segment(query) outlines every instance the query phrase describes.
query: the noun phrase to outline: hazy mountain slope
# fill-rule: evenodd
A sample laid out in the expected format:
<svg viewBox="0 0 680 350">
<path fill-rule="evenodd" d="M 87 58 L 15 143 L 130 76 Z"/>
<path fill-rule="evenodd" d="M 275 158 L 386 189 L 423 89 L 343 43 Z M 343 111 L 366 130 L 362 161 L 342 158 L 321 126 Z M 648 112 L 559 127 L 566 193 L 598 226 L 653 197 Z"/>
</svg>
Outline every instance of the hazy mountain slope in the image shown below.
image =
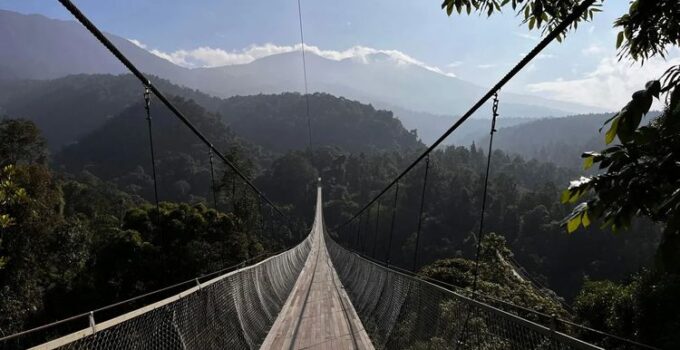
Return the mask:
<svg viewBox="0 0 680 350">
<path fill-rule="evenodd" d="M 64 145 L 74 142 L 83 135 L 99 127 L 107 120 L 131 105 L 143 101 L 143 89 L 140 83 L 131 75 L 114 76 L 110 75 L 76 75 L 53 80 L 7 81 L 0 80 L 0 113 L 15 118 L 25 118 L 35 121 L 42 130 L 52 150 L 57 150 Z M 166 93 L 192 99 L 210 110 L 215 111 L 221 100 L 193 90 L 182 88 L 160 79 L 155 79 L 156 85 Z M 139 112 L 140 122 L 144 112 L 143 107 Z M 152 108 L 158 108 L 159 104 L 153 103 Z"/>
<path fill-rule="evenodd" d="M 368 55 L 365 60 L 348 59 L 337 61 L 317 56 L 309 52 L 308 60 L 310 91 L 326 92 L 382 107 L 386 105 L 435 114 L 454 115 L 463 113 L 483 94 L 484 89 L 470 82 L 436 73 L 416 65 L 396 60 L 383 54 Z M 48 79 L 76 73 L 122 73 L 124 67 L 77 23 L 50 19 L 36 15 L 29 16 L 0 10 L 0 47 L 6 48 L 0 52 L 0 78 L 17 78 Z M 222 97 L 303 90 L 300 54 L 295 52 L 269 56 L 247 64 L 209 68 L 189 69 L 180 67 L 160 58 L 122 38 L 108 34 L 112 41 L 142 70 L 180 84 Z M 501 96 L 504 114 L 508 117 L 544 117 L 598 111 L 597 108 L 503 92 Z M 485 116 L 489 106 L 485 106 L 479 114 Z"/>
<path fill-rule="evenodd" d="M 76 143 L 67 146 L 54 156 L 56 165 L 71 173 L 77 173 L 86 170 L 107 181 L 112 181 L 128 192 L 140 195 L 148 199 L 153 198 L 153 189 L 152 174 L 149 151 L 148 134 L 143 114 L 143 102 L 138 102 L 129 106 L 96 129 L 84 136 Z M 198 194 L 207 199 L 210 183 L 207 147 L 167 109 L 158 107 L 154 110 L 153 117 L 154 144 L 159 185 L 159 192 L 164 200 L 191 201 L 193 195 Z M 173 102 L 191 118 L 192 122 L 220 149 L 227 150 L 240 142 L 219 119 L 217 115 L 208 112 L 194 102 L 172 97 Z"/>
<path fill-rule="evenodd" d="M 138 123 L 137 127 L 144 128 L 143 90 L 138 81 L 130 75 L 76 75 L 53 80 L 29 81 L 0 81 L 0 113 L 15 118 L 23 117 L 35 121 L 43 131 L 52 150 L 56 152 L 62 147 L 75 142 L 85 135 L 99 128 L 114 116 L 125 110 L 131 115 L 130 106 L 137 105 Z M 194 101 L 210 112 L 219 112 L 221 120 L 244 139 L 277 153 L 292 149 L 306 149 L 308 142 L 308 134 L 305 99 L 302 95 L 294 93 L 278 95 L 259 95 L 219 99 L 197 91 L 177 86 L 157 78 L 156 85 L 169 96 L 180 96 Z M 361 152 L 380 150 L 409 149 L 420 145 L 415 134 L 406 131 L 398 120 L 388 111 L 376 110 L 371 106 L 325 94 L 314 94 L 309 97 L 314 141 L 315 146 L 338 146 L 348 151 Z M 152 98 L 152 114 L 162 112 L 166 108 Z M 188 118 L 193 119 L 191 114 L 187 113 Z"/>
<path fill-rule="evenodd" d="M 401 120 L 404 127 L 410 130 L 417 129 L 418 134 L 424 143 L 431 144 L 438 138 L 459 119 L 459 116 L 452 116 L 436 115 L 424 112 L 416 112 L 397 107 L 387 107 L 387 109 L 392 110 L 397 117 Z M 479 117 L 477 118 L 470 118 L 448 137 L 443 144 L 451 144 L 468 146 L 474 141 L 478 140 L 489 133 L 491 123 L 491 119 Z M 497 128 L 502 127 L 508 127 L 530 122 L 537 119 L 531 118 L 520 118 L 505 117 L 497 119 Z"/>
<path fill-rule="evenodd" d="M 542 119 L 515 126 L 500 128 L 494 137 L 494 147 L 509 153 L 517 153 L 528 159 L 534 158 L 540 161 L 549 162 L 566 167 L 579 167 L 582 163 L 581 154 L 586 151 L 598 151 L 604 148 L 604 133 L 606 129 L 600 134 L 598 130 L 606 119 L 611 117 L 614 113 L 605 113 L 603 114 L 594 114 L 578 115 L 560 118 Z M 651 112 L 643 119 L 643 123 L 658 115 L 658 112 Z M 488 135 L 479 141 L 484 145 L 488 142 Z"/>
</svg>

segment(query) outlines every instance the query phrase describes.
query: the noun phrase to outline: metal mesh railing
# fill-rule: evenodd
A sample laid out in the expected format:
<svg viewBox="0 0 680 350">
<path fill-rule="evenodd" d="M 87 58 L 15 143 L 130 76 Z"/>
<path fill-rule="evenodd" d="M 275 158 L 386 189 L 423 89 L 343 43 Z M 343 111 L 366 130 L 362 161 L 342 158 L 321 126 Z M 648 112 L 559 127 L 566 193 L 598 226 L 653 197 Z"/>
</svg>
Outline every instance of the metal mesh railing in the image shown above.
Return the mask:
<svg viewBox="0 0 680 350">
<path fill-rule="evenodd" d="M 194 349 L 257 349 L 266 336 L 288 297 L 310 252 L 314 235 L 310 235 L 296 247 L 251 266 L 217 277 L 178 294 L 142 308 L 98 324 L 91 321 L 90 327 L 41 345 L 37 349 Z"/>
<path fill-rule="evenodd" d="M 376 349 L 479 349 L 490 350 L 513 349 L 544 349 L 548 350 L 577 349 L 601 349 L 547 327 L 540 325 L 420 279 L 380 265 L 342 247 L 327 235 L 326 244 L 337 273 Z"/>
</svg>

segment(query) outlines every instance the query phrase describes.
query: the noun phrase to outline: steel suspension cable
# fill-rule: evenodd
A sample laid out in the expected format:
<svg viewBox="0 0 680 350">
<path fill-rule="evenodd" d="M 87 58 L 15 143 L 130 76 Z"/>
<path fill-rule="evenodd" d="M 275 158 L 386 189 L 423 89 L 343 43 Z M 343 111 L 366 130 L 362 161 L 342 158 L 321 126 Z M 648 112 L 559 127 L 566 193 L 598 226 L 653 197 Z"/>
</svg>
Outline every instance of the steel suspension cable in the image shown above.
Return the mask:
<svg viewBox="0 0 680 350">
<path fill-rule="evenodd" d="M 304 91 L 305 96 L 306 112 L 308 131 L 308 145 L 311 157 L 313 147 L 312 136 L 312 132 L 310 110 L 309 94 L 308 89 L 307 66 L 306 62 L 305 47 L 303 24 L 303 19 L 301 7 L 301 0 L 297 0 L 298 10 L 299 28 L 300 34 L 301 48 L 301 52 L 303 67 Z"/>
<path fill-rule="evenodd" d="M 226 164 L 247 184 L 250 189 L 259 195 L 282 217 L 287 218 L 287 216 L 253 184 L 251 180 L 246 176 L 221 152 L 213 146 L 212 142 L 200 131 L 196 127 L 175 105 L 171 103 L 165 95 L 157 88 L 151 82 L 107 37 L 69 0 L 58 0 L 88 31 L 94 36 L 136 77 L 186 126 Z"/>
<path fill-rule="evenodd" d="M 423 184 L 421 194 L 421 199 L 419 213 L 418 224 L 417 228 L 415 246 L 414 251 L 413 266 L 412 270 L 415 272 L 417 268 L 419 244 L 421 232 L 425 199 L 426 190 L 428 175 L 430 163 L 430 155 L 428 154 L 426 158 L 425 165 L 425 171 L 423 180 Z"/>
<path fill-rule="evenodd" d="M 385 264 L 389 267 L 391 260 L 391 253 L 393 237 L 395 223 L 397 207 L 398 200 L 399 186 L 399 182 L 396 182 L 395 193 L 392 211 L 392 215 L 391 220 L 389 237 L 388 241 L 387 254 Z"/>
<path fill-rule="evenodd" d="M 401 179 L 438 146 L 452 133 L 462 125 L 466 121 L 485 103 L 498 91 L 533 60 L 546 47 L 556 38 L 564 32 L 569 26 L 573 22 L 584 14 L 587 9 L 597 0 L 585 0 L 574 8 L 574 11 L 555 27 L 526 55 L 505 75 L 493 86 L 466 112 L 445 132 L 382 190 L 370 201 L 359 210 L 350 220 L 362 213 Z M 341 226 L 347 224 L 349 220 L 340 225 Z"/>
<path fill-rule="evenodd" d="M 488 186 L 492 156 L 494 135 L 496 132 L 496 122 L 498 115 L 498 94 L 495 92 L 494 97 L 492 111 L 492 116 L 489 141 L 486 168 L 483 186 L 482 199 L 480 217 L 480 222 L 477 240 L 475 258 L 475 269 L 472 288 L 473 292 L 476 291 L 479 272 L 479 262 L 481 251 L 481 247 L 484 234 L 484 224 L 488 192 Z"/>
<path fill-rule="evenodd" d="M 381 206 L 381 202 L 379 199 L 378 203 L 376 220 L 375 227 L 375 231 L 373 243 L 372 252 L 371 257 L 375 258 L 376 249 L 379 231 L 380 212 Z"/>
<path fill-rule="evenodd" d="M 493 139 L 496 132 L 496 122 L 498 115 L 498 95 L 495 91 L 492 109 L 492 116 L 489 141 L 485 175 L 484 177 L 481 208 L 479 229 L 477 237 L 475 258 L 474 259 L 474 271 L 472 287 L 472 291 L 474 294 L 477 290 L 477 286 L 479 275 L 480 264 L 479 263 L 481 253 L 481 249 L 484 232 L 484 223 L 486 208 L 488 189 L 488 185 L 490 174 L 490 170 L 493 148 Z M 467 333 L 467 329 L 472 311 L 468 307 L 462 329 L 458 337 L 458 344 L 464 344 Z"/>
<path fill-rule="evenodd" d="M 218 210 L 217 197 L 217 192 L 214 175 L 214 168 L 213 155 L 212 148 L 209 148 L 209 161 L 210 165 L 211 187 L 213 196 L 214 208 L 214 209 Z"/>
<path fill-rule="evenodd" d="M 153 138 L 152 124 L 152 120 L 150 110 L 150 91 L 148 85 L 144 91 L 144 99 L 145 105 L 144 105 L 146 116 L 147 125 L 151 160 L 154 191 L 155 204 L 157 211 L 157 225 L 160 225 L 160 214 L 159 201 L 157 181 L 157 176 L 155 154 Z"/>
</svg>

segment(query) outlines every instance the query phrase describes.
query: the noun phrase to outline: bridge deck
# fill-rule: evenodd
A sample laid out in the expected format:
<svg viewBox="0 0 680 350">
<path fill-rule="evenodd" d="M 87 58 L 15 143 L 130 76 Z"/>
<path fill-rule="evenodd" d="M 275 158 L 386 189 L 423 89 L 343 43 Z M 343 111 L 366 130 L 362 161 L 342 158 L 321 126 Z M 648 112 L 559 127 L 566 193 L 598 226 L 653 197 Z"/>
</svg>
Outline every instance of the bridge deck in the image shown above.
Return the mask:
<svg viewBox="0 0 680 350">
<path fill-rule="evenodd" d="M 269 333 L 260 349 L 373 349 L 371 342 L 346 293 L 338 278 L 327 252 L 322 230 L 321 205 L 317 207 L 316 219 L 312 234 L 315 238 L 311 252 L 292 292 Z"/>
</svg>

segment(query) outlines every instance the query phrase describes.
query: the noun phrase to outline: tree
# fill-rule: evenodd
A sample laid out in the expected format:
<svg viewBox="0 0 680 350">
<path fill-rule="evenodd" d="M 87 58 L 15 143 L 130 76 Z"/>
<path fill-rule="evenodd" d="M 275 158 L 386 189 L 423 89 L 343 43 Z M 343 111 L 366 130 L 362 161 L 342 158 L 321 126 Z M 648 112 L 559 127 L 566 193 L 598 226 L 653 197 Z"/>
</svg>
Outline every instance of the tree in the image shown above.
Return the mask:
<svg viewBox="0 0 680 350">
<path fill-rule="evenodd" d="M 4 140 L 0 144 L 0 166 L 4 166 L 10 164 L 25 163 L 30 164 L 35 163 L 44 164 L 47 159 L 46 143 L 37 126 L 31 121 L 20 119 L 4 119 L 0 121 L 0 140 Z"/>
</svg>

